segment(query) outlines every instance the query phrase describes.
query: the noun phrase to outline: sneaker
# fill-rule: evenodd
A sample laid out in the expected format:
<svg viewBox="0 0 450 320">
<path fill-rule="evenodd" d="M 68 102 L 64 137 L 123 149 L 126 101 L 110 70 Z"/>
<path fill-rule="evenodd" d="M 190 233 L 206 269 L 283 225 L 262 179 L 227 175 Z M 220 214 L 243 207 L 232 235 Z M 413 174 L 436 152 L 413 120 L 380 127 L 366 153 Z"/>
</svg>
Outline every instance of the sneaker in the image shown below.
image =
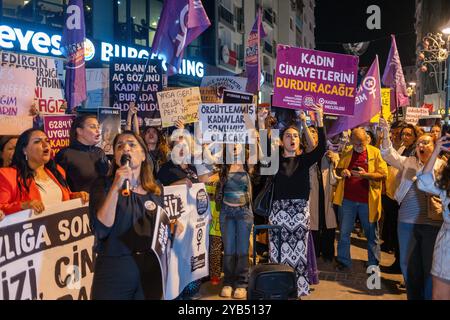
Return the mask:
<svg viewBox="0 0 450 320">
<path fill-rule="evenodd" d="M 210 281 L 212 285 L 218 285 L 220 282 L 220 278 L 218 277 L 211 277 Z"/>
<path fill-rule="evenodd" d="M 221 291 L 220 296 L 226 298 L 231 298 L 232 294 L 232 287 L 230 286 L 224 286 Z"/>
<path fill-rule="evenodd" d="M 236 299 L 245 299 L 247 296 L 247 290 L 244 288 L 236 288 L 235 292 L 234 290 L 233 298 Z"/>
</svg>

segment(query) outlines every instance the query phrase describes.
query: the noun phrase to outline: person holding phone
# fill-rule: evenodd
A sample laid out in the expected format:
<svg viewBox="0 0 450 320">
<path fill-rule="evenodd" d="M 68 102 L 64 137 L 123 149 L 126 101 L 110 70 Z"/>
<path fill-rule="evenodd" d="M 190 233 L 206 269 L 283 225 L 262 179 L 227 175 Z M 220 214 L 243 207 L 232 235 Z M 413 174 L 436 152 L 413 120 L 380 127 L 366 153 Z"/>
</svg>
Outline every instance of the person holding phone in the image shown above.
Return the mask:
<svg viewBox="0 0 450 320">
<path fill-rule="evenodd" d="M 337 265 L 337 270 L 346 272 L 351 270 L 352 262 L 350 252 L 350 240 L 356 217 L 358 215 L 368 241 L 368 266 L 378 266 L 380 261 L 380 250 L 378 230 L 378 222 L 381 216 L 381 187 L 382 181 L 387 177 L 387 164 L 382 158 L 379 149 L 368 144 L 367 134 L 364 129 L 359 127 L 352 130 L 351 137 L 352 146 L 343 153 L 336 169 L 336 174 L 344 179 L 339 179 L 333 201 L 339 207 L 340 237 L 338 244 Z"/>
</svg>

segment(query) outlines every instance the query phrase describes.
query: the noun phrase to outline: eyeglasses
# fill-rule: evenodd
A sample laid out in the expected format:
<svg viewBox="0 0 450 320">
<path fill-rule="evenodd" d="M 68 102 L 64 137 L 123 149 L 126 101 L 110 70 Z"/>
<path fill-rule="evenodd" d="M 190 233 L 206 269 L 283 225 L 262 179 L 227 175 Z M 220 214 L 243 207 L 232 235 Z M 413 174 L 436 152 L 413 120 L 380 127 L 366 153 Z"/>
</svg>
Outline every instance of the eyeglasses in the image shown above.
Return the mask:
<svg viewBox="0 0 450 320">
<path fill-rule="evenodd" d="M 424 146 L 429 145 L 431 144 L 431 140 L 420 140 L 422 141 L 418 141 L 417 144 L 418 146 L 422 145 Z"/>
</svg>

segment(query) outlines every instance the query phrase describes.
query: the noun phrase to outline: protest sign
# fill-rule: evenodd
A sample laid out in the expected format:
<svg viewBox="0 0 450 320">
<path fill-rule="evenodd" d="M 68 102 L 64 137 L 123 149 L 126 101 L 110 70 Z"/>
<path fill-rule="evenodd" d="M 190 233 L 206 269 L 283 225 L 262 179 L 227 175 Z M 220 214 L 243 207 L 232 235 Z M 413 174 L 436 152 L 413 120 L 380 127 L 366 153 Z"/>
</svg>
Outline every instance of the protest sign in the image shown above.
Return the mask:
<svg viewBox="0 0 450 320">
<path fill-rule="evenodd" d="M 219 180 L 219 175 L 216 173 L 207 180 L 209 181 L 205 183 L 205 185 L 210 201 L 211 220 L 210 225 L 209 234 L 213 236 L 221 236 L 220 225 L 220 211 L 216 203 L 215 198 L 216 190 Z"/>
<path fill-rule="evenodd" d="M 234 103 L 245 104 L 250 104 L 255 103 L 255 99 L 254 98 L 255 96 L 249 93 L 237 92 L 228 90 L 224 90 L 223 93 L 223 103 L 226 104 L 231 103 L 236 104 Z"/>
<path fill-rule="evenodd" d="M 48 208 L 42 213 L 38 215 L 32 215 L 30 209 L 7 216 L 0 224 L 0 272 L 2 285 L 0 287 L 0 300 L 88 300 L 90 296 L 94 267 L 94 254 L 93 249 L 94 239 L 89 226 L 88 206 L 81 206 L 81 199 L 74 199 Z"/>
<path fill-rule="evenodd" d="M 35 103 L 38 110 L 41 114 L 61 114 L 65 112 L 65 109 L 63 105 L 65 103 L 64 94 L 64 60 L 57 58 L 50 58 L 36 55 L 32 55 L 12 52 L 2 51 L 0 55 L 0 63 L 2 66 L 9 65 L 18 67 L 22 69 L 30 69 L 35 71 L 35 75 L 33 78 L 35 82 Z"/>
<path fill-rule="evenodd" d="M 201 126 L 203 137 L 203 143 L 217 142 L 230 143 L 246 143 L 251 129 L 255 129 L 256 111 L 256 106 L 252 104 L 202 104 L 199 109 Z"/>
<path fill-rule="evenodd" d="M 130 107 L 130 103 L 136 101 L 145 67 L 146 60 L 126 59 L 114 59 L 110 64 L 110 92 L 111 106 L 115 108 L 119 108 L 121 112 L 122 125 L 126 125 L 127 114 Z M 156 93 L 162 90 L 162 66 L 160 60 L 150 60 L 145 76 L 141 94 L 139 98 L 138 110 L 137 114 L 140 124 L 147 126 L 157 126 L 161 124 L 160 113 L 156 97 Z"/>
<path fill-rule="evenodd" d="M 389 121 L 390 121 L 392 117 L 391 108 L 391 89 L 389 88 L 381 88 L 381 92 L 382 110 L 383 117 Z M 372 118 L 370 122 L 373 123 L 379 123 L 380 115 L 378 114 Z"/>
<path fill-rule="evenodd" d="M 97 108 L 101 106 L 105 106 L 109 105 L 109 68 L 92 68 L 90 69 L 86 69 L 86 81 L 87 95 L 87 99 L 85 104 L 86 108 Z"/>
<path fill-rule="evenodd" d="M 405 122 L 411 124 L 416 125 L 421 117 L 424 116 L 428 116 L 429 114 L 429 109 L 425 108 L 419 108 L 411 107 L 407 107 L 406 109 Z"/>
<path fill-rule="evenodd" d="M 173 126 L 177 120 L 182 120 L 185 124 L 199 121 L 198 120 L 198 107 L 201 102 L 201 97 L 199 87 L 190 87 L 181 89 L 158 92 L 157 95 L 162 121 L 162 127 L 168 127 Z"/>
<path fill-rule="evenodd" d="M 0 116 L 26 116 L 30 114 L 30 109 L 34 101 L 35 86 L 36 70 L 20 68 L 13 66 L 2 66 L 0 69 Z"/>
<path fill-rule="evenodd" d="M 2 115 L 0 118 L 0 135 L 20 135 L 24 131 L 33 127 L 33 116 L 8 116 Z"/>
<path fill-rule="evenodd" d="M 222 103 L 222 99 L 218 92 L 216 88 L 206 87 L 200 87 L 200 91 L 202 103 Z"/>
<path fill-rule="evenodd" d="M 236 91 L 240 91 L 244 92 L 246 88 L 247 82 L 247 78 L 231 76 L 206 76 L 202 78 L 201 87 L 212 87 L 217 88 L 220 94 L 226 89 Z"/>
<path fill-rule="evenodd" d="M 49 139 L 51 148 L 51 157 L 53 158 L 61 149 L 69 146 L 69 135 L 71 126 L 74 119 L 76 115 L 46 115 L 43 117 L 44 127 L 44 131 Z"/>
<path fill-rule="evenodd" d="M 106 155 L 113 154 L 113 143 L 115 136 L 121 132 L 120 120 L 120 109 L 110 108 L 98 108 L 98 120 L 100 125 L 101 137 L 101 141 L 97 146 L 103 149 Z"/>
<path fill-rule="evenodd" d="M 171 246 L 170 229 L 170 221 L 165 210 L 158 206 L 155 221 L 155 227 L 153 235 L 152 244 L 152 249 L 155 253 L 158 259 L 160 265 L 163 289 L 163 296 L 165 296 L 166 284 L 168 276 L 169 268 Z"/>
<path fill-rule="evenodd" d="M 353 56 L 278 45 L 277 50 L 277 62 L 273 102 L 273 106 L 295 109 L 304 109 L 308 110 L 315 104 L 322 104 L 324 107 L 324 112 L 329 114 L 344 115 L 353 115 L 355 102 L 357 79 L 358 57 Z"/>
<path fill-rule="evenodd" d="M 189 283 L 207 276 L 209 272 L 209 259 L 208 255 L 209 239 L 209 231 L 210 211 L 208 195 L 204 183 L 195 183 L 191 188 L 184 185 L 164 187 L 164 197 L 165 209 L 169 217 L 178 217 L 178 223 L 182 224 L 184 228 L 183 232 L 178 236 L 174 238 L 170 256 L 169 269 L 166 286 L 165 299 L 170 300 L 176 298 Z"/>
</svg>

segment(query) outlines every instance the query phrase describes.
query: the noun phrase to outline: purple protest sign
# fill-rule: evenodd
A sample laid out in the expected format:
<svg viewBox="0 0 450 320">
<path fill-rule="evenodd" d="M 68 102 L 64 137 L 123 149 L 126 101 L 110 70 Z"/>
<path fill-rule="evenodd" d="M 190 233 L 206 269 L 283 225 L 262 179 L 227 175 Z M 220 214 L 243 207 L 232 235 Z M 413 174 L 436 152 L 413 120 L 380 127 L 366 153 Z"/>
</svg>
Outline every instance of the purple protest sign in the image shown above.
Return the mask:
<svg viewBox="0 0 450 320">
<path fill-rule="evenodd" d="M 353 115 L 355 102 L 357 79 L 358 57 L 353 56 L 278 45 L 277 50 L 277 63 L 273 101 L 273 106 L 295 109 L 304 109 L 308 110 L 314 103 L 321 103 L 324 107 L 324 112 L 328 114 L 347 115 Z"/>
<path fill-rule="evenodd" d="M 43 117 L 44 127 L 44 131 L 49 139 L 51 148 L 51 157 L 53 158 L 61 149 L 69 146 L 69 134 L 72 123 L 76 115 L 46 115 Z"/>
</svg>

